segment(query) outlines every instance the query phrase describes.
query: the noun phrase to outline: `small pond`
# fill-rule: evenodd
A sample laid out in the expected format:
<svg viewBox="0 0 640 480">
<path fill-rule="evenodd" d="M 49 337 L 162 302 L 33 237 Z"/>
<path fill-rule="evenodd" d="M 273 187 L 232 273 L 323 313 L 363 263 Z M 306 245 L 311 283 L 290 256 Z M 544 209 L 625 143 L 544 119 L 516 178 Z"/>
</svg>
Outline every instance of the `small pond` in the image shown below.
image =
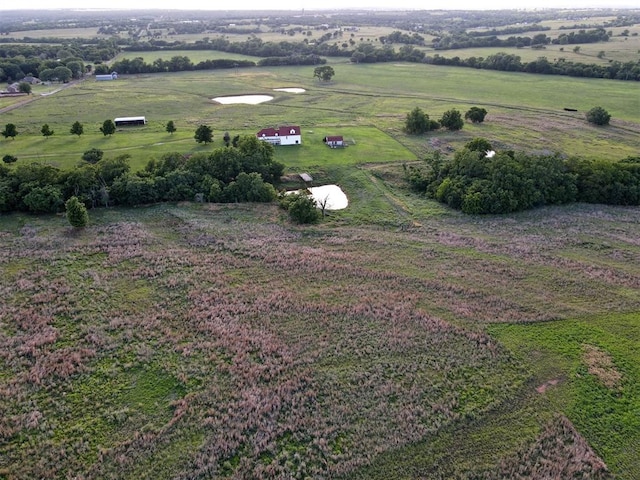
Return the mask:
<svg viewBox="0 0 640 480">
<path fill-rule="evenodd" d="M 213 98 L 212 100 L 221 104 L 251 104 L 253 105 L 263 103 L 268 101 L 273 100 L 274 97 L 269 95 L 241 95 L 237 96 L 226 96 Z"/>
<path fill-rule="evenodd" d="M 302 88 L 294 87 L 289 87 L 285 88 L 278 88 L 274 89 L 274 91 L 278 91 L 290 93 L 304 93 L 306 90 Z"/>
<path fill-rule="evenodd" d="M 321 203 L 326 201 L 325 210 L 339 210 L 347 208 L 348 204 L 348 200 L 346 195 L 338 185 L 325 185 L 323 186 L 307 188 L 318 205 Z M 298 190 L 287 192 L 288 193 L 296 193 L 301 192 Z"/>
</svg>

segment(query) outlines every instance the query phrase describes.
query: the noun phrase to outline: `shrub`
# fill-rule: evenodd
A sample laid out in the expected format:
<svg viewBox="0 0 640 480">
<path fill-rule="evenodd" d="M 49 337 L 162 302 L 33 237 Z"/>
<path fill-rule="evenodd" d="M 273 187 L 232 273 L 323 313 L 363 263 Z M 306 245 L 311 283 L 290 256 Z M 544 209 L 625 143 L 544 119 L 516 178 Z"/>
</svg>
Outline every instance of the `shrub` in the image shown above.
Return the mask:
<svg viewBox="0 0 640 480">
<path fill-rule="evenodd" d="M 3 156 L 3 162 L 8 164 L 11 163 L 15 163 L 18 159 L 17 157 L 9 154 L 7 154 Z"/>
<path fill-rule="evenodd" d="M 608 125 L 610 120 L 611 116 L 605 109 L 599 106 L 596 106 L 589 110 L 586 115 L 586 118 L 588 122 L 593 124 L 602 126 L 604 125 Z"/>
<path fill-rule="evenodd" d="M 77 228 L 81 228 L 85 227 L 88 223 L 89 219 L 87 210 L 85 206 L 76 196 L 72 196 L 65 204 L 66 212 L 66 216 L 69 223 L 72 227 Z"/>
<path fill-rule="evenodd" d="M 94 164 L 98 162 L 102 159 L 104 153 L 101 149 L 93 148 L 85 152 L 82 156 L 83 160 L 89 163 Z"/>
<path fill-rule="evenodd" d="M 446 128 L 451 131 L 463 129 L 462 128 L 464 124 L 461 114 L 457 109 L 452 109 L 444 112 L 439 122 L 442 127 Z"/>
<path fill-rule="evenodd" d="M 291 220 L 299 224 L 309 224 L 317 222 L 321 217 L 321 213 L 317 207 L 314 199 L 305 193 L 296 193 L 294 194 L 284 195 L 281 199 L 280 205 L 288 211 Z"/>
<path fill-rule="evenodd" d="M 482 123 L 484 120 L 487 113 L 486 109 L 474 106 L 469 109 L 465 114 L 464 118 L 471 121 L 473 123 Z"/>
</svg>

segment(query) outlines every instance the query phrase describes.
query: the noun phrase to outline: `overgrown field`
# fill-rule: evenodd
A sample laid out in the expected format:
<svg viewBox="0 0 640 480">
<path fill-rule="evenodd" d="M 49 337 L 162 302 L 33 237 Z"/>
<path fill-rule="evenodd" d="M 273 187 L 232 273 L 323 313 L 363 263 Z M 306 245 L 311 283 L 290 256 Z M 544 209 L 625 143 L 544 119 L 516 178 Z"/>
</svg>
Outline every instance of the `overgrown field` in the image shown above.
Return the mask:
<svg viewBox="0 0 640 480">
<path fill-rule="evenodd" d="M 598 454 L 620 478 L 637 478 L 640 468 L 635 452 L 638 440 L 637 313 L 640 307 L 638 209 L 579 207 L 540 210 L 512 216 L 470 219 L 453 214 L 421 217 L 422 199 L 405 205 L 415 223 L 400 229 L 373 224 L 354 226 L 336 213 L 321 226 L 300 228 L 290 225 L 276 206 L 163 205 L 129 210 L 93 210 L 91 227 L 73 233 L 60 217 L 7 216 L 2 219 L 0 338 L 0 474 L 6 478 L 306 478 L 412 478 L 440 474 L 450 478 L 472 478 L 502 463 L 504 471 L 543 454 L 549 458 L 548 471 L 582 471 L 586 478 L 607 478 Z M 568 450 L 580 460 L 566 470 L 561 460 Z M 351 207 L 356 212 L 367 207 L 356 196 Z M 560 437 L 567 450 L 554 450 Z"/>
</svg>

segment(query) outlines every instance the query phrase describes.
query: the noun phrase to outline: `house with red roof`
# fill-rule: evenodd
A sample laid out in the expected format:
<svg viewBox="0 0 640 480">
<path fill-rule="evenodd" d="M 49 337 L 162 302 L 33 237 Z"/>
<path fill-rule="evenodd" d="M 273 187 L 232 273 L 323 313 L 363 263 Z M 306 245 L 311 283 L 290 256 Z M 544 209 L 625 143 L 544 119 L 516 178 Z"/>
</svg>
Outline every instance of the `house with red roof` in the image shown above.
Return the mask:
<svg viewBox="0 0 640 480">
<path fill-rule="evenodd" d="M 297 145 L 301 144 L 301 131 L 299 126 L 282 126 L 277 128 L 266 128 L 259 131 L 256 135 L 259 140 L 266 141 L 274 145 Z"/>
<path fill-rule="evenodd" d="M 326 136 L 323 138 L 323 142 L 328 146 L 332 148 L 343 147 L 345 146 L 343 137 L 341 136 Z"/>
</svg>

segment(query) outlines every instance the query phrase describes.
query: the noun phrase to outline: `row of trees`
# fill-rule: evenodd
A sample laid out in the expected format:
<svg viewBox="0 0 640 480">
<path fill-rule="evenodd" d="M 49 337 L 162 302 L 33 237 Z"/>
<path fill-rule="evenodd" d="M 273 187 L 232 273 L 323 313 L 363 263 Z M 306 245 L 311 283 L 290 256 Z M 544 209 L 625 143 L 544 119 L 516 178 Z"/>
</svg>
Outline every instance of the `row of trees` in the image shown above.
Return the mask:
<svg viewBox="0 0 640 480">
<path fill-rule="evenodd" d="M 99 129 L 103 134 L 105 136 L 113 135 L 116 131 L 116 127 L 113 120 L 107 119 L 103 123 Z M 8 123 L 0 134 L 4 137 L 13 139 L 18 135 L 18 131 L 16 125 L 12 123 Z M 83 124 L 77 121 L 72 124 L 69 132 L 74 135 L 80 136 L 84 134 L 84 128 Z M 44 123 L 41 129 L 41 133 L 46 139 L 55 133 L 48 124 Z M 170 133 L 176 130 L 174 126 L 173 129 Z"/>
<path fill-rule="evenodd" d="M 35 213 L 51 213 L 61 211 L 65 202 L 76 196 L 88 209 L 99 206 L 124 205 L 129 206 L 164 201 L 199 200 L 217 202 L 269 202 L 277 197 L 274 185 L 279 181 L 284 168 L 282 164 L 273 160 L 274 147 L 270 144 L 259 140 L 253 136 L 244 136 L 239 139 L 237 147 L 221 147 L 210 153 L 197 154 L 187 157 L 178 153 L 167 153 L 159 159 L 150 161 L 142 172 L 131 172 L 127 155 L 101 159 L 93 163 L 84 163 L 71 170 L 64 171 L 50 165 L 32 164 L 19 165 L 11 169 L 0 164 L 0 210 L 5 212 L 17 210 Z"/>
<path fill-rule="evenodd" d="M 448 161 L 436 154 L 429 158 L 425 167 L 405 167 L 407 179 L 414 189 L 451 207 L 470 214 L 492 214 L 507 213 L 547 205 L 583 202 L 619 205 L 640 205 L 640 157 L 627 159 L 618 163 L 577 159 L 564 159 L 557 155 L 532 155 L 524 152 L 502 151 L 492 156 L 486 154 L 492 147 L 485 139 L 475 139 Z"/>
<path fill-rule="evenodd" d="M 412 134 L 423 134 L 429 131 L 445 128 L 450 131 L 461 130 L 464 124 L 461 113 L 456 109 L 451 109 L 444 112 L 438 121 L 430 119 L 428 115 L 420 107 L 415 107 L 412 111 L 407 114 L 404 127 L 405 132 Z M 482 123 L 488 112 L 484 108 L 473 106 L 465 114 L 464 118 L 474 123 Z"/>
<path fill-rule="evenodd" d="M 588 64 L 573 62 L 560 58 L 552 62 L 543 56 L 531 62 L 522 62 L 520 56 L 501 52 L 485 57 L 470 57 L 466 59 L 462 59 L 456 56 L 452 58 L 447 58 L 437 55 L 424 57 L 424 62 L 429 64 L 466 67 L 493 70 L 568 76 L 594 78 L 640 81 L 640 60 L 627 62 L 612 61 L 605 65 Z"/>
<path fill-rule="evenodd" d="M 437 50 L 471 48 L 502 47 L 515 47 L 519 48 L 533 46 L 546 45 L 551 43 L 560 45 L 573 44 L 583 44 L 590 43 L 607 42 L 613 33 L 605 31 L 602 27 L 590 30 L 579 30 L 578 32 L 562 33 L 556 38 L 552 38 L 543 33 L 536 34 L 532 37 L 511 36 L 505 39 L 501 39 L 496 35 L 486 35 L 475 32 L 464 32 L 456 33 L 434 38 L 432 42 L 433 47 Z"/>
</svg>

